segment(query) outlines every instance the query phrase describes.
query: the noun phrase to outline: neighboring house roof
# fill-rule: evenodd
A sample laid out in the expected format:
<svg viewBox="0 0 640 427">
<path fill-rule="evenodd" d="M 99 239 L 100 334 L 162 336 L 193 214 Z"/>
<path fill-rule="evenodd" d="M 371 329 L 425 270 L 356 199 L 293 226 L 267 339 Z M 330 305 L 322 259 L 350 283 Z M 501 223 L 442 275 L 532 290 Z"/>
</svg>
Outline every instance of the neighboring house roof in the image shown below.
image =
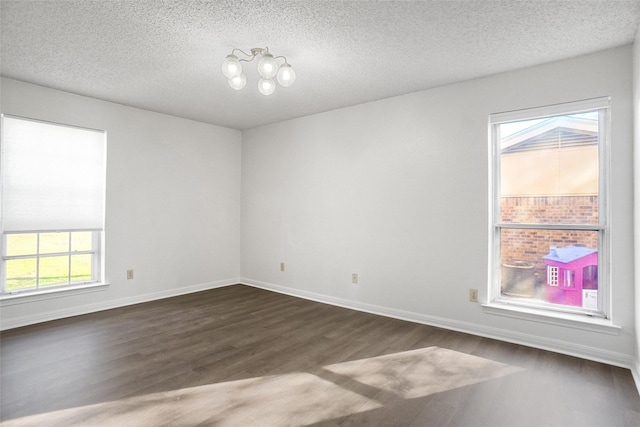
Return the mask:
<svg viewBox="0 0 640 427">
<path fill-rule="evenodd" d="M 574 246 L 565 246 L 567 247 L 560 248 L 552 247 L 549 254 L 542 257 L 545 259 L 564 263 L 568 263 L 584 257 L 594 253 L 598 253 L 596 249 Z"/>
<path fill-rule="evenodd" d="M 598 140 L 598 124 L 597 120 L 568 116 L 559 116 L 549 118 L 506 137 L 501 139 L 501 149 L 502 154 L 528 150 L 545 149 L 597 144 Z"/>
</svg>

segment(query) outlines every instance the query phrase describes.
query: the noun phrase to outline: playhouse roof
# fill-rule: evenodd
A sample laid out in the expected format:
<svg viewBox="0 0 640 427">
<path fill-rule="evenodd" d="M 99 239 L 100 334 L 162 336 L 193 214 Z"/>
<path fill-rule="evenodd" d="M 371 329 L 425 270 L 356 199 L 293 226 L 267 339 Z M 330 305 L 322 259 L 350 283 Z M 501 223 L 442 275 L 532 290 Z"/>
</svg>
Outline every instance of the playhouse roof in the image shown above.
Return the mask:
<svg viewBox="0 0 640 427">
<path fill-rule="evenodd" d="M 584 247 L 572 246 L 567 246 L 562 248 L 551 248 L 550 253 L 542 257 L 545 259 L 564 263 L 568 263 L 597 252 L 598 250 Z"/>
</svg>

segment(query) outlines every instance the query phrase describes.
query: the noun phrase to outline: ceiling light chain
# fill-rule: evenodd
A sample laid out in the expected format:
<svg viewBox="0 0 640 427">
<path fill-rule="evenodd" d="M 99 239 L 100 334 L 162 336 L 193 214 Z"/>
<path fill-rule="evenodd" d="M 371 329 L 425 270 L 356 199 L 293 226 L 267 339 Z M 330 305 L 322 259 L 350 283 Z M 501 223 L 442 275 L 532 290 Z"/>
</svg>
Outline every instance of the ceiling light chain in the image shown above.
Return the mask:
<svg viewBox="0 0 640 427">
<path fill-rule="evenodd" d="M 295 72 L 284 56 L 279 56 L 275 57 L 269 52 L 268 47 L 263 48 L 252 48 L 249 54 L 235 47 L 231 52 L 224 60 L 221 67 L 223 75 L 228 78 L 228 82 L 231 87 L 236 90 L 242 90 L 246 85 L 246 77 L 243 72 L 241 62 L 250 62 L 259 57 L 257 64 L 257 71 L 261 78 L 258 82 L 258 90 L 264 95 L 271 95 L 276 89 L 275 77 L 280 85 L 284 87 L 290 87 L 295 82 L 296 78 Z M 250 59 L 247 59 L 236 56 L 235 52 L 239 52 Z M 276 59 L 283 59 L 284 63 L 280 65 Z"/>
</svg>

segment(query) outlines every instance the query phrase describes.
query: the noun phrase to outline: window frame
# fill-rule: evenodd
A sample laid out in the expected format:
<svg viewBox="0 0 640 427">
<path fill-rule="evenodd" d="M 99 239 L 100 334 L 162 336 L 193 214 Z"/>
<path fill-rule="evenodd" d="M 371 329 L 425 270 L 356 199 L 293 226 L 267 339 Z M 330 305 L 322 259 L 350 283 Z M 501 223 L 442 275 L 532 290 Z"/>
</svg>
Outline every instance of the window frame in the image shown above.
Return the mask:
<svg viewBox="0 0 640 427">
<path fill-rule="evenodd" d="M 490 114 L 488 123 L 489 145 L 489 250 L 488 300 L 485 306 L 491 312 L 506 308 L 515 318 L 520 311 L 528 317 L 538 315 L 562 318 L 569 316 L 570 320 L 589 321 L 595 318 L 607 321 L 611 321 L 611 283 L 609 262 L 610 235 L 609 231 L 610 135 L 610 96 L 501 113 Z M 598 224 L 531 223 L 501 222 L 501 151 L 498 128 L 501 124 L 588 112 L 598 110 Z M 598 305 L 596 310 L 579 307 L 565 306 L 539 301 L 533 301 L 501 295 L 501 233 L 502 229 L 520 229 L 593 231 L 598 233 Z"/>
</svg>

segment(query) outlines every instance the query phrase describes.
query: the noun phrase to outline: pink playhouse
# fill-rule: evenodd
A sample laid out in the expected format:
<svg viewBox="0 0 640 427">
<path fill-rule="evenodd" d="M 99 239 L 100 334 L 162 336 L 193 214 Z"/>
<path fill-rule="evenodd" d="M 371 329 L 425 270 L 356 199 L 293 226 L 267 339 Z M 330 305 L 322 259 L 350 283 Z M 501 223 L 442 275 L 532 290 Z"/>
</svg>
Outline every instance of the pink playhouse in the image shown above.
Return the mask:
<svg viewBox="0 0 640 427">
<path fill-rule="evenodd" d="M 584 247 L 568 246 L 560 248 L 551 245 L 549 254 L 543 257 L 545 260 L 547 276 L 546 287 L 547 301 L 552 303 L 577 306 L 587 308 L 597 308 L 597 277 L 598 255 L 597 250 Z M 592 306 L 595 302 L 596 307 Z"/>
</svg>

